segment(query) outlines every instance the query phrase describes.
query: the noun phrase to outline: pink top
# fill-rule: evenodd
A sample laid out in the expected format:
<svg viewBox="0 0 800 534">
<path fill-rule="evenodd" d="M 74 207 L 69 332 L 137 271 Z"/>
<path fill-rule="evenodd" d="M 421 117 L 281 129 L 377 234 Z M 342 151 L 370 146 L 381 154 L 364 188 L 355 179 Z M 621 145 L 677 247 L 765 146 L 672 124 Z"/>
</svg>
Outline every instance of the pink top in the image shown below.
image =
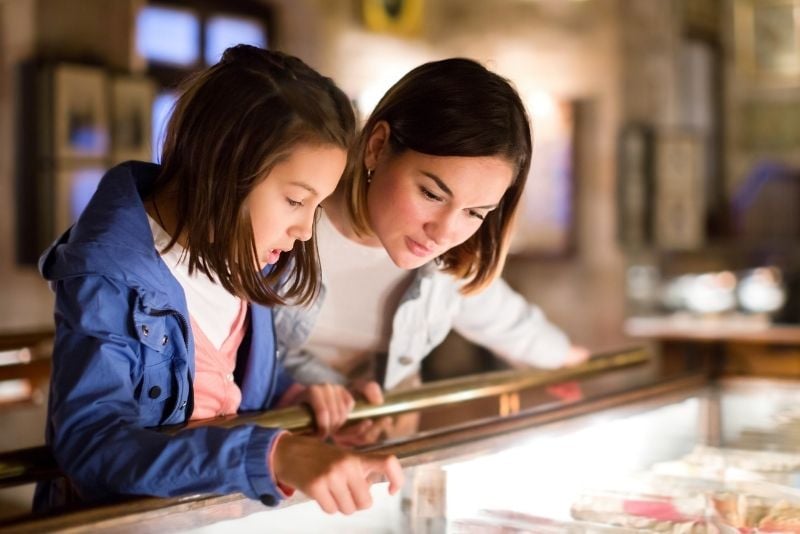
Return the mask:
<svg viewBox="0 0 800 534">
<path fill-rule="evenodd" d="M 233 325 L 229 335 L 218 349 L 210 342 L 193 318 L 190 317 L 195 346 L 194 408 L 191 419 L 204 419 L 237 413 L 241 400 L 241 392 L 234 380 L 234 373 L 238 349 L 246 332 L 248 306 L 246 301 L 242 299 L 239 314 Z"/>
<path fill-rule="evenodd" d="M 219 416 L 237 413 L 241 400 L 241 390 L 235 382 L 233 373 L 235 368 L 238 349 L 246 333 L 248 305 L 246 301 L 242 299 L 240 310 L 229 335 L 218 350 L 210 341 L 190 315 L 192 331 L 194 335 L 195 345 L 194 409 L 191 418 L 192 420 L 213 418 Z M 276 407 L 283 407 L 295 402 L 306 387 L 295 382 L 280 398 Z M 268 454 L 267 460 L 270 472 L 274 473 L 274 455 L 277 443 L 287 432 L 283 432 L 273 441 L 273 445 Z M 276 480 L 277 485 L 286 498 L 294 493 L 294 489 Z"/>
</svg>

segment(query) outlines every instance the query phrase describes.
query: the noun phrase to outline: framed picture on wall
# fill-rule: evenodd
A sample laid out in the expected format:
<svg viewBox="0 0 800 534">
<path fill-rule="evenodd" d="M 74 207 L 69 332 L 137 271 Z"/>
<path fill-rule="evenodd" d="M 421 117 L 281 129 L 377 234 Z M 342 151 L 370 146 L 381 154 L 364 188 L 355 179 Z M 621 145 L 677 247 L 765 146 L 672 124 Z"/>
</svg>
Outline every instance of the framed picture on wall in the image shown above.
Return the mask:
<svg viewBox="0 0 800 534">
<path fill-rule="evenodd" d="M 653 236 L 652 214 L 654 197 L 653 166 L 654 137 L 652 128 L 642 124 L 631 124 L 622 129 L 618 138 L 617 175 L 618 234 L 621 245 L 630 248 L 646 247 L 652 244 Z"/>
<path fill-rule="evenodd" d="M 734 14 L 736 49 L 736 61 L 739 69 L 762 81 L 781 83 L 789 82 L 793 85 L 800 83 L 800 0 L 736 0 Z"/>
<path fill-rule="evenodd" d="M 152 154 L 152 108 L 156 90 L 154 81 L 145 77 L 123 76 L 115 76 L 111 81 L 111 165 L 128 160 L 150 161 Z"/>
<path fill-rule="evenodd" d="M 576 104 L 544 93 L 530 95 L 527 104 L 531 115 L 534 133 L 533 154 L 530 171 L 520 203 L 509 252 L 519 256 L 562 256 L 569 253 L 573 245 L 575 181 L 575 124 Z"/>
<path fill-rule="evenodd" d="M 53 173 L 52 237 L 56 237 L 66 230 L 75 223 L 96 190 L 99 183 L 107 168 L 103 163 L 83 163 L 63 165 Z"/>
<path fill-rule="evenodd" d="M 706 211 L 704 179 L 705 169 L 705 152 L 702 137 L 694 132 L 686 131 L 658 132 L 655 148 L 655 195 L 654 234 L 656 247 L 663 250 L 687 250 L 696 249 L 703 244 L 705 236 L 705 221 Z"/>
<path fill-rule="evenodd" d="M 90 158 L 104 158 L 108 156 L 109 144 L 109 120 L 106 73 L 102 68 L 75 64 L 58 64 L 52 68 L 51 75 L 53 150 L 55 157 L 59 159 Z"/>
</svg>

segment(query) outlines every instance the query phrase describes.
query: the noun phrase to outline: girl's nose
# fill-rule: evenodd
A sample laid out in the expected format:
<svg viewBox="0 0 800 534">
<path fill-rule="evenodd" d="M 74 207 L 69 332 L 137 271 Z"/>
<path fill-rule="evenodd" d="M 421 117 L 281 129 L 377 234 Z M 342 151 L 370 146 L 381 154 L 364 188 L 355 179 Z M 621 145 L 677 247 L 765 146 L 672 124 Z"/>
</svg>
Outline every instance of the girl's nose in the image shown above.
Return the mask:
<svg viewBox="0 0 800 534">
<path fill-rule="evenodd" d="M 313 236 L 313 228 L 315 216 L 315 211 L 312 211 L 311 216 L 304 218 L 302 222 L 292 227 L 292 231 L 290 233 L 292 237 L 300 241 L 307 241 Z"/>
</svg>

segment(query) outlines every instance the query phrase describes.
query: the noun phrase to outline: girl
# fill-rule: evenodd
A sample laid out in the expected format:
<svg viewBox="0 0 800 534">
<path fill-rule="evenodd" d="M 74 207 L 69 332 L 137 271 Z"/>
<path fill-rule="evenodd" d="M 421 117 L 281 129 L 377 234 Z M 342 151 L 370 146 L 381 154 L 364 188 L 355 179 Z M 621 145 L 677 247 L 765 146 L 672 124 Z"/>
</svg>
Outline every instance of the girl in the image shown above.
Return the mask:
<svg viewBox="0 0 800 534">
<path fill-rule="evenodd" d="M 219 63 L 188 82 L 170 120 L 160 165 L 130 162 L 109 170 L 79 221 L 42 256 L 39 267 L 56 292 L 56 334 L 46 439 L 69 480 L 39 485 L 34 507 L 41 510 L 73 500 L 98 500 L 121 494 L 168 496 L 192 493 L 242 493 L 272 505 L 296 487 L 317 501 L 325 511 L 349 513 L 370 505 L 368 476 L 373 472 L 387 476 L 395 493 L 403 478 L 396 457 L 346 453 L 313 439 L 246 424 L 233 429 L 199 427 L 169 436 L 149 428 L 303 401 L 310 404 L 323 435 L 342 424 L 354 400 L 341 386 L 298 386 L 276 361 L 270 306 L 288 301 L 306 302 L 315 296 L 318 264 L 313 239 L 313 218 L 320 201 L 333 191 L 344 168 L 355 119 L 346 96 L 331 82 L 294 57 L 246 46 L 228 49 Z M 279 280 L 286 294 L 277 296 Z"/>
<path fill-rule="evenodd" d="M 421 65 L 407 74 L 387 92 L 365 124 L 344 177 L 333 195 L 325 201 L 318 227 L 318 245 L 324 271 L 323 288 L 312 308 L 277 308 L 276 329 L 287 369 L 301 382 L 347 383 L 376 377 L 387 390 L 417 384 L 420 361 L 454 328 L 468 339 L 484 345 L 513 364 L 549 368 L 579 363 L 589 356 L 585 349 L 571 348 L 565 335 L 498 277 L 504 263 L 513 220 L 529 170 L 532 146 L 528 120 L 519 96 L 507 81 L 469 59 L 449 59 Z"/>
</svg>

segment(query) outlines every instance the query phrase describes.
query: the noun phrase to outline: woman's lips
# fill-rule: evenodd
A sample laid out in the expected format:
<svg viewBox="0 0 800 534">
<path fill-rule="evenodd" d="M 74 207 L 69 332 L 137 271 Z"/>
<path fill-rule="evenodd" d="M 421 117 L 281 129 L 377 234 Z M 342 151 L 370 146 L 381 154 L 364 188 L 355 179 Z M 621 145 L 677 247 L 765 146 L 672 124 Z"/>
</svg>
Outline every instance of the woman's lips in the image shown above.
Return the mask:
<svg viewBox="0 0 800 534">
<path fill-rule="evenodd" d="M 407 236 L 405 239 L 407 247 L 415 256 L 422 257 L 428 257 L 431 253 L 431 248 L 426 247 L 414 240 Z"/>
</svg>

